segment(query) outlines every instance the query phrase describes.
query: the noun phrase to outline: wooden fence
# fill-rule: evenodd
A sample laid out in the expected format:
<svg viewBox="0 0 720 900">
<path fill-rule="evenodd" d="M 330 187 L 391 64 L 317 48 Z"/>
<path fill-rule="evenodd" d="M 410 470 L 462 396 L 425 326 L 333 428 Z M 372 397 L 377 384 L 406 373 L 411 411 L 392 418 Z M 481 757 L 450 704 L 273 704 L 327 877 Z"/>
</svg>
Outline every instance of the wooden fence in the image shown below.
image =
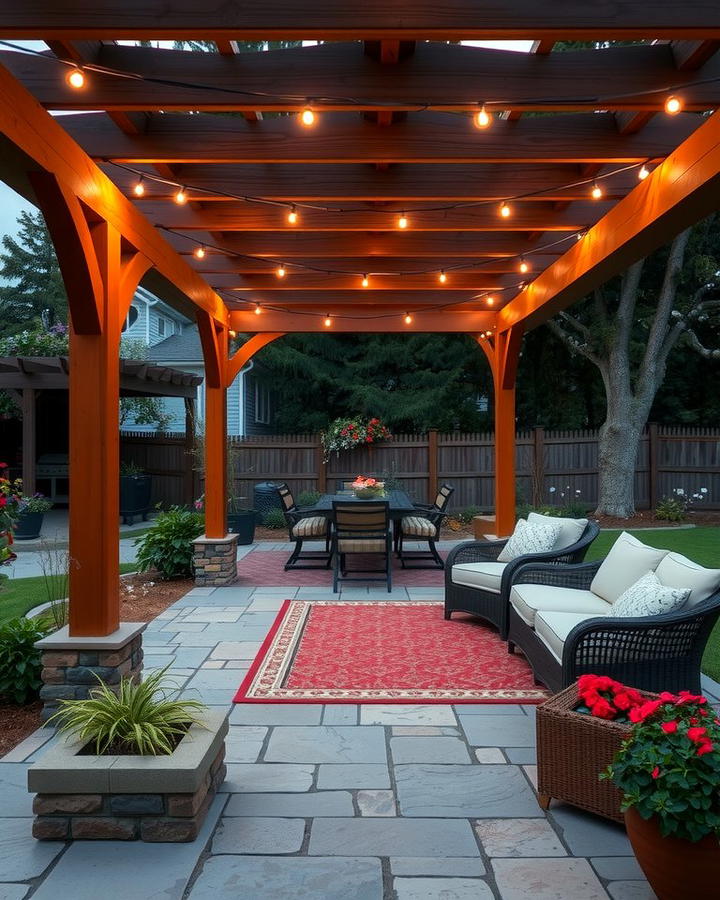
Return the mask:
<svg viewBox="0 0 720 900">
<path fill-rule="evenodd" d="M 494 502 L 493 434 L 442 434 L 432 431 L 423 435 L 395 435 L 391 442 L 334 455 L 324 464 L 319 435 L 271 435 L 229 440 L 236 474 L 234 489 L 236 496 L 252 497 L 253 484 L 265 481 L 286 481 L 294 492 L 334 490 L 337 482 L 351 480 L 358 474 L 389 475 L 398 479 L 412 497 L 421 502 L 433 497 L 437 484 L 446 481 L 454 485 L 453 509 L 474 506 L 490 511 Z M 720 429 L 662 427 L 651 424 L 640 441 L 634 482 L 637 508 L 654 508 L 658 500 L 680 488 L 691 494 L 705 489 L 703 508 L 720 509 Z M 569 498 L 591 506 L 597 502 L 598 439 L 596 430 L 549 432 L 540 428 L 517 433 L 516 463 L 519 501 L 561 504 Z M 192 458 L 184 435 L 151 435 L 132 433 L 121 436 L 121 459 L 135 462 L 155 476 L 155 500 L 167 505 L 188 502 L 202 492 L 202 475 L 192 471 Z"/>
</svg>

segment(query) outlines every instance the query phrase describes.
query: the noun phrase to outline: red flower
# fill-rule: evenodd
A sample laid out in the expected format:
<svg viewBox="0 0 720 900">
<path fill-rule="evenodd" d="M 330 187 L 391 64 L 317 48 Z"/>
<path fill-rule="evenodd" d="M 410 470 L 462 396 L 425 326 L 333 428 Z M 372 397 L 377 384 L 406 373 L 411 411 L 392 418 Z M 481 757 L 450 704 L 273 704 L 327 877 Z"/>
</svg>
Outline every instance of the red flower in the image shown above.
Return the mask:
<svg viewBox="0 0 720 900">
<path fill-rule="evenodd" d="M 708 740 L 701 742 L 696 751 L 696 753 L 699 757 L 713 751 L 713 744 Z"/>
<path fill-rule="evenodd" d="M 614 700 L 616 707 L 620 710 L 624 711 L 629 709 L 633 706 L 633 702 L 631 698 L 626 692 L 620 692 L 615 695 Z"/>
<path fill-rule="evenodd" d="M 707 740 L 707 730 L 705 727 L 701 727 L 692 727 L 688 729 L 687 734 L 688 738 L 695 743 L 702 743 L 703 739 Z"/>
<path fill-rule="evenodd" d="M 616 712 L 607 700 L 601 697 L 600 697 L 591 708 L 592 715 L 599 718 L 606 719 L 611 719 L 615 718 Z"/>
<path fill-rule="evenodd" d="M 651 775 L 653 779 L 657 779 L 660 775 L 660 771 L 658 766 L 655 766 L 655 767 L 652 772 Z"/>
<path fill-rule="evenodd" d="M 636 723 L 642 722 L 656 711 L 662 704 L 661 700 L 646 701 L 641 706 L 631 709 L 629 715 L 631 722 Z"/>
<path fill-rule="evenodd" d="M 670 734 L 677 732 L 678 726 L 678 722 L 675 720 L 667 722 L 661 724 L 661 728 L 665 733 Z"/>
<path fill-rule="evenodd" d="M 675 703 L 679 699 L 675 695 L 669 692 L 665 691 L 659 694 L 659 698 L 663 701 Z"/>
<path fill-rule="evenodd" d="M 4 469 L 8 468 L 8 464 L 4 462 L 0 462 L 0 469 Z"/>
</svg>

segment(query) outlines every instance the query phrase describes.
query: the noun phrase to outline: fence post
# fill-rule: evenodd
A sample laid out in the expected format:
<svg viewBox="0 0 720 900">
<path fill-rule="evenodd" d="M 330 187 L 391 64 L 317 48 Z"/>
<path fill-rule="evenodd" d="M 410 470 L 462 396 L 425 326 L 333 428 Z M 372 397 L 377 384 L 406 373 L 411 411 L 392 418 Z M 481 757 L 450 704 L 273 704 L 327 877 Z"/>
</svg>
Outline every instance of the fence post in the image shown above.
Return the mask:
<svg viewBox="0 0 720 900">
<path fill-rule="evenodd" d="M 545 436 L 544 427 L 538 425 L 534 430 L 533 456 L 531 476 L 531 482 L 532 504 L 536 507 L 542 505 L 544 496 L 544 446 Z"/>
<path fill-rule="evenodd" d="M 195 485 L 194 466 L 195 461 L 193 457 L 195 429 L 195 399 L 185 397 L 184 401 L 185 411 L 185 436 L 184 451 L 185 461 L 183 479 L 183 502 L 188 506 L 192 505 L 195 496 L 194 489 Z"/>
<path fill-rule="evenodd" d="M 327 473 L 326 464 L 324 459 L 322 443 L 319 434 L 317 437 L 317 444 L 315 450 L 315 454 L 317 477 L 317 490 L 321 493 L 326 493 L 327 487 Z"/>
<path fill-rule="evenodd" d="M 649 467 L 649 489 L 650 509 L 653 510 L 657 507 L 658 499 L 658 427 L 657 423 L 649 423 L 648 432 L 649 443 L 648 447 Z"/>
<path fill-rule="evenodd" d="M 438 429 L 430 429 L 427 436 L 428 438 L 428 502 L 432 503 L 438 491 L 439 486 L 438 481 L 439 456 L 438 435 Z"/>
</svg>

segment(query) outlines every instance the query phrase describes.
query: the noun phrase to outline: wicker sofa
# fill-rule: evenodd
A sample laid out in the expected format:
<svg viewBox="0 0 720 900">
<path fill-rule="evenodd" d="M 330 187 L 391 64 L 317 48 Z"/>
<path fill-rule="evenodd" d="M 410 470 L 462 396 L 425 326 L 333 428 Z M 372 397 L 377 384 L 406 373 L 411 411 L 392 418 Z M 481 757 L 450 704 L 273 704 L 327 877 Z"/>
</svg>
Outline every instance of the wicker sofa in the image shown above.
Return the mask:
<svg viewBox="0 0 720 900">
<path fill-rule="evenodd" d="M 463 542 L 451 551 L 445 563 L 445 618 L 450 619 L 454 611 L 462 611 L 478 616 L 497 626 L 503 639 L 507 639 L 508 629 L 509 599 L 513 579 L 519 568 L 528 563 L 565 564 L 582 562 L 588 547 L 600 532 L 597 523 L 584 520 L 576 520 L 575 524 L 582 529 L 579 537 L 564 546 L 558 546 L 547 552 L 521 556 L 507 563 L 498 562 L 498 557 L 508 540 Z M 564 543 L 562 533 L 559 543 Z"/>
<path fill-rule="evenodd" d="M 623 583 L 632 582 L 637 574 L 618 561 L 610 569 L 615 582 L 608 595 L 608 584 L 598 580 L 603 560 L 573 565 L 526 564 L 514 571 L 509 605 L 508 648 L 511 653 L 519 646 L 532 667 L 536 678 L 554 692 L 568 686 L 584 673 L 604 674 L 646 691 L 700 691 L 700 663 L 709 635 L 720 614 L 720 570 L 705 569 L 678 554 L 656 551 L 661 557 L 654 570 L 662 584 L 675 588 L 692 587 L 690 596 L 678 611 L 659 615 L 636 617 L 612 616 L 612 595 Z"/>
</svg>

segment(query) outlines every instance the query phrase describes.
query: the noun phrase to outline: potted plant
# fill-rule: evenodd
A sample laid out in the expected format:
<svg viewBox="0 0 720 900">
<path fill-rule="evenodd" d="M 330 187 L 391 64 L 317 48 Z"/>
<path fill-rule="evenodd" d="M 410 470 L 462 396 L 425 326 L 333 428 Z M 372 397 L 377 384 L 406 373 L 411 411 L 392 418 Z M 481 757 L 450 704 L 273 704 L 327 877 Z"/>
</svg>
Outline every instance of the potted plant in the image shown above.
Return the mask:
<svg viewBox="0 0 720 900">
<path fill-rule="evenodd" d="M 240 502 L 245 498 L 236 498 L 230 497 L 228 501 L 227 526 L 229 533 L 238 533 L 238 545 L 248 545 L 253 543 L 258 514 L 257 510 L 241 506 Z M 194 507 L 197 512 L 204 513 L 205 507 L 205 499 L 204 494 L 194 501 Z"/>
<path fill-rule="evenodd" d="M 100 683 L 87 699 L 61 701 L 60 709 L 49 721 L 58 725 L 63 739 L 28 770 L 28 787 L 35 793 L 33 835 L 39 840 L 110 839 L 178 842 L 195 840 L 214 795 L 225 777 L 224 748 L 228 713 L 224 710 L 210 710 L 196 700 L 171 698 L 172 684 L 165 688 L 167 667 L 147 676 L 141 683 L 124 677 L 117 686 Z"/>
<path fill-rule="evenodd" d="M 611 779 L 622 793 L 622 803 L 628 835 L 639 863 L 653 889 L 661 900 L 684 900 L 688 897 L 715 895 L 720 883 L 720 722 L 705 697 L 682 692 L 678 695 L 663 693 L 631 712 L 632 731 L 611 764 L 601 777 Z"/>
<path fill-rule="evenodd" d="M 120 512 L 124 524 L 132 524 L 136 515 L 141 515 L 143 521 L 147 519 L 147 515 L 151 505 L 152 483 L 152 476 L 145 473 L 141 467 L 131 461 L 120 463 Z"/>
<path fill-rule="evenodd" d="M 52 508 L 53 502 L 40 493 L 36 493 L 32 496 L 21 496 L 18 507 L 19 515 L 14 530 L 14 537 L 19 540 L 35 539 L 40 536 L 44 514 Z"/>
</svg>

